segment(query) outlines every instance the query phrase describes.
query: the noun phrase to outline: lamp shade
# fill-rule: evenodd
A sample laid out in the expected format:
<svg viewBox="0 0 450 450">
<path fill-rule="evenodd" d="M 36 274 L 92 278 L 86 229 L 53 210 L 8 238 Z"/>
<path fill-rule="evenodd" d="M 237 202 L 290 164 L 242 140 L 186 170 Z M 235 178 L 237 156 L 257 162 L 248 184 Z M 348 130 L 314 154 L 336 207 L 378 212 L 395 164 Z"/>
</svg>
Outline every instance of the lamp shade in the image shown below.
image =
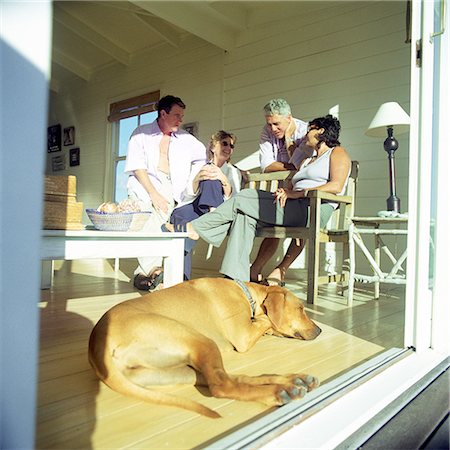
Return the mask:
<svg viewBox="0 0 450 450">
<path fill-rule="evenodd" d="M 386 127 L 392 127 L 396 135 L 405 133 L 409 130 L 410 118 L 400 105 L 396 102 L 388 102 L 381 105 L 365 133 L 367 136 L 374 137 L 386 137 Z"/>
</svg>

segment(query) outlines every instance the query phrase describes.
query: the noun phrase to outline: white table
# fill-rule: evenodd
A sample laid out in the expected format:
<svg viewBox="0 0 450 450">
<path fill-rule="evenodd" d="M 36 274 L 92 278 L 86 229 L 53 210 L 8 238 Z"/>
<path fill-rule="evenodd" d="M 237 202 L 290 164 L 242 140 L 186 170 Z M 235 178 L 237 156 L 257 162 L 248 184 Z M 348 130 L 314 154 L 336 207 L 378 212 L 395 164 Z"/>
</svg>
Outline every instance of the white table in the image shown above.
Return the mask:
<svg viewBox="0 0 450 450">
<path fill-rule="evenodd" d="M 70 260 L 95 258 L 102 259 L 133 258 L 147 256 L 163 256 L 164 272 L 164 285 L 168 287 L 183 281 L 184 259 L 184 239 L 188 233 L 176 232 L 178 233 L 162 232 L 153 233 L 143 232 L 116 232 L 92 230 L 87 229 L 78 231 L 60 230 L 42 230 L 41 250 L 40 254 L 43 261 L 42 281 L 41 288 L 47 288 L 51 286 L 53 279 L 53 260 Z"/>
<path fill-rule="evenodd" d="M 408 232 L 407 227 L 408 219 L 403 217 L 394 218 L 380 217 L 352 217 L 349 227 L 349 267 L 348 306 L 352 306 L 353 298 L 354 282 L 358 281 L 374 283 L 374 298 L 379 299 L 379 287 L 381 283 L 406 284 L 406 274 L 403 264 L 406 260 L 407 254 L 406 244 L 404 251 L 397 259 L 383 240 L 383 236 L 396 236 L 401 235 L 406 236 Z M 373 271 L 372 275 L 356 273 L 355 260 L 355 247 L 359 247 L 367 259 Z M 372 235 L 374 238 L 374 253 L 372 255 L 365 244 L 363 236 Z M 392 264 L 388 270 L 383 271 L 381 264 L 381 252 L 385 253 Z"/>
</svg>

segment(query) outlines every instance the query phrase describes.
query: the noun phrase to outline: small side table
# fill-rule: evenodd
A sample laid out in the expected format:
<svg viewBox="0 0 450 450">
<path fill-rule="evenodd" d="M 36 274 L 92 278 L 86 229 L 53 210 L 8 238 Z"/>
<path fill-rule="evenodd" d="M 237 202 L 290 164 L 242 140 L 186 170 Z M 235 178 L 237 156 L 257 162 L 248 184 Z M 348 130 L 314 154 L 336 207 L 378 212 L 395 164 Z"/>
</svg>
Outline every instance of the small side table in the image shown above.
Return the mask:
<svg viewBox="0 0 450 450">
<path fill-rule="evenodd" d="M 403 217 L 394 218 L 380 217 L 352 217 L 349 227 L 349 273 L 348 296 L 347 305 L 352 307 L 354 286 L 355 281 L 374 283 L 374 297 L 377 301 L 379 297 L 379 287 L 381 283 L 406 284 L 406 272 L 402 265 L 405 261 L 407 256 L 407 250 L 406 245 L 404 251 L 397 259 L 393 254 L 384 241 L 382 236 L 408 235 L 407 227 L 408 219 Z M 360 248 L 370 264 L 373 271 L 373 275 L 368 275 L 356 273 L 355 252 L 356 246 Z M 373 235 L 375 240 L 374 253 L 373 256 L 366 246 L 363 239 L 363 235 Z M 392 265 L 388 271 L 383 271 L 381 267 L 381 254 L 382 251 L 386 254 Z"/>
</svg>

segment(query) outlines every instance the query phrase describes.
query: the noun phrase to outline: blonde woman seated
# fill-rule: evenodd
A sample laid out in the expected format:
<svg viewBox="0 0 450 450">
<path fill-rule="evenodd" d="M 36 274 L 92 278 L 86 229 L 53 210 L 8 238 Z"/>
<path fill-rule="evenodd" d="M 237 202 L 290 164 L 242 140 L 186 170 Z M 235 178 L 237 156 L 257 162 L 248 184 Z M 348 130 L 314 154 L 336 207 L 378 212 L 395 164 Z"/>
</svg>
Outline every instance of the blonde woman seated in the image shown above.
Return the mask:
<svg viewBox="0 0 450 450">
<path fill-rule="evenodd" d="M 273 225 L 299 227 L 305 227 L 308 221 L 309 205 L 306 196 L 309 190 L 318 190 L 343 195 L 351 169 L 351 161 L 349 155 L 339 142 L 340 123 L 336 118 L 329 115 L 309 121 L 306 137 L 306 145 L 309 149 L 308 156 L 301 161 L 297 173 L 293 176 L 290 188 L 280 188 L 274 193 L 253 189 L 245 189 L 210 213 L 188 223 L 186 227 L 191 239 L 202 239 L 218 248 L 228 234 L 228 241 L 220 271 L 227 277 L 244 281 L 250 281 L 250 255 L 258 225 Z M 329 203 L 321 207 L 321 225 L 325 226 L 337 204 Z M 168 224 L 167 228 L 173 232 L 173 225 Z"/>
<path fill-rule="evenodd" d="M 232 196 L 239 192 L 241 188 L 242 176 L 240 170 L 230 163 L 236 141 L 235 134 L 220 130 L 211 137 L 207 150 L 209 162 L 204 166 L 200 170 L 187 185 L 192 187 L 192 191 L 188 193 L 189 197 L 173 210 L 170 221 L 175 231 L 185 231 L 187 223 L 213 210 Z M 191 253 L 196 241 L 186 238 L 185 247 L 184 278 L 189 280 L 191 273 Z"/>
</svg>

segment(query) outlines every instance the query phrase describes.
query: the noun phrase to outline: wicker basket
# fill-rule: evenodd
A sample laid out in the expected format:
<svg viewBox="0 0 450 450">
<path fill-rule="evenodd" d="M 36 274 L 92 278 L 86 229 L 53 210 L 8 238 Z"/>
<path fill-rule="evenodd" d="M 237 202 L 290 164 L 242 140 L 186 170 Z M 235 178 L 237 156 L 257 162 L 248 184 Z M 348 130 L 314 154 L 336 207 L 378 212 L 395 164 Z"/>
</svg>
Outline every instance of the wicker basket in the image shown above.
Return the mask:
<svg viewBox="0 0 450 450">
<path fill-rule="evenodd" d="M 62 202 L 44 201 L 43 229 L 83 229 L 82 221 L 83 203 L 74 201 L 66 202 Z"/>
<path fill-rule="evenodd" d="M 108 213 L 100 212 L 94 209 L 86 209 L 87 214 L 96 229 L 103 231 L 140 231 L 149 219 L 151 212 L 132 212 Z"/>
<path fill-rule="evenodd" d="M 44 179 L 45 183 L 44 186 L 45 194 L 65 195 L 70 196 L 76 196 L 76 177 L 72 175 L 66 176 L 50 176 L 46 175 Z"/>
</svg>

